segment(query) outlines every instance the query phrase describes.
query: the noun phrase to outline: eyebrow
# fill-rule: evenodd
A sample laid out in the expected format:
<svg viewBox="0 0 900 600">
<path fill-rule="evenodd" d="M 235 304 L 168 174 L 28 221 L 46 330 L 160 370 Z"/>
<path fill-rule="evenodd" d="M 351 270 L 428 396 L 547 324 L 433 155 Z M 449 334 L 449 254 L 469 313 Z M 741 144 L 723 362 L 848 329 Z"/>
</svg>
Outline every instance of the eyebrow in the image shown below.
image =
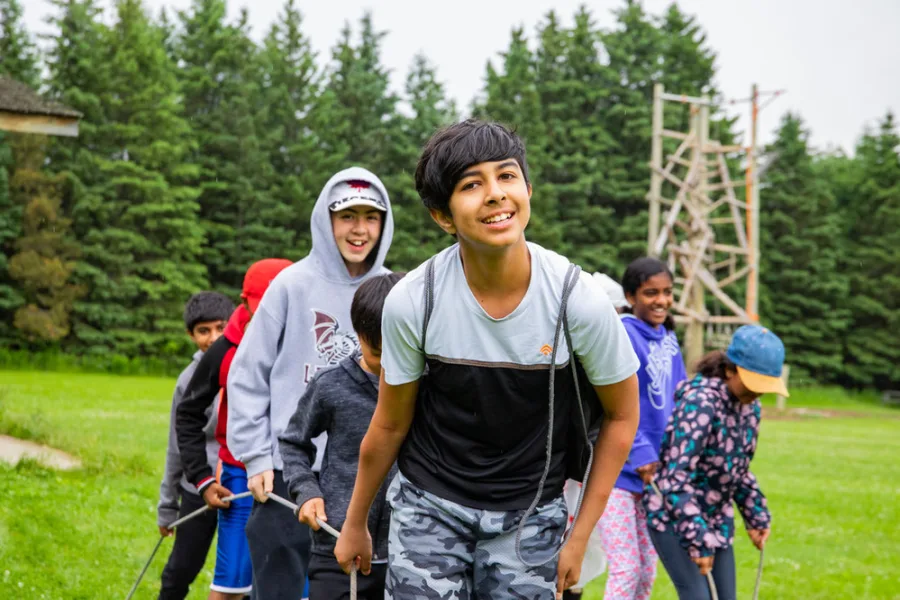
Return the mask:
<svg viewBox="0 0 900 600">
<path fill-rule="evenodd" d="M 512 167 L 519 167 L 518 161 L 510 159 L 512 160 L 507 160 L 499 164 L 496 168 L 497 170 Z M 465 171 L 459 178 L 461 180 L 468 177 L 480 175 L 480 171 L 476 170 Z"/>
</svg>

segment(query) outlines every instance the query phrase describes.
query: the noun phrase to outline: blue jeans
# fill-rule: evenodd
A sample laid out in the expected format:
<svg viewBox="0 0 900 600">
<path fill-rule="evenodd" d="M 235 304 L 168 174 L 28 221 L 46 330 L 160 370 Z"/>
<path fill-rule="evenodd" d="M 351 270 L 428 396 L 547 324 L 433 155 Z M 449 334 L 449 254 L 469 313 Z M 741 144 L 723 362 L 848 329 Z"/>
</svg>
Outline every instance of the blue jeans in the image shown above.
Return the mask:
<svg viewBox="0 0 900 600">
<path fill-rule="evenodd" d="M 691 561 L 688 551 L 681 545 L 678 537 L 668 532 L 659 532 L 651 528 L 650 537 L 662 563 L 673 583 L 680 600 L 711 600 L 707 578 L 701 574 L 697 565 Z M 736 600 L 736 576 L 733 547 L 716 551 L 712 572 L 719 600 Z"/>
</svg>

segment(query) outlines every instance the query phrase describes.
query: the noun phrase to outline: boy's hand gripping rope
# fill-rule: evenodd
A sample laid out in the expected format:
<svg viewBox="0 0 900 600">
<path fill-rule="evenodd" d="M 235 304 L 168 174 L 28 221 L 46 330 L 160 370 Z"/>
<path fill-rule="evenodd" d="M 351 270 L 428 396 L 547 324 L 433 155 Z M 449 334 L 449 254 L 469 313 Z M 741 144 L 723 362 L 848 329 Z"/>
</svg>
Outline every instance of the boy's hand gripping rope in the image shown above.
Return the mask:
<svg viewBox="0 0 900 600">
<path fill-rule="evenodd" d="M 267 492 L 268 497 L 279 504 L 288 508 L 297 516 L 301 507 L 296 504 L 287 500 L 272 492 Z M 350 576 L 350 600 L 357 600 L 357 568 L 355 563 L 351 565 Z M 337 539 L 341 533 L 317 517 L 317 524 L 328 533 Z"/>
<path fill-rule="evenodd" d="M 125 600 L 130 600 L 133 596 L 142 579 L 166 536 L 161 535 L 138 577 L 127 596 Z M 206 505 L 171 523 L 166 528 L 172 530 L 211 509 L 210 505 Z M 228 502 L 250 496 L 251 492 L 248 491 L 220 499 L 224 502 Z"/>
</svg>

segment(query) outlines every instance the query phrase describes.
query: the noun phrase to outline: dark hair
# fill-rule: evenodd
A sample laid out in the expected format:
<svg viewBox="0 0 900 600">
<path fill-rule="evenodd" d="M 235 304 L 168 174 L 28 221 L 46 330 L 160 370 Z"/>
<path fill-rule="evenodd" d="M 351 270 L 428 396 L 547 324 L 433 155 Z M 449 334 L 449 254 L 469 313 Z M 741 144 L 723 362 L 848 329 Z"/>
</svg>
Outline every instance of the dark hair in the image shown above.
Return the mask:
<svg viewBox="0 0 900 600">
<path fill-rule="evenodd" d="M 671 271 L 666 264 L 658 259 L 651 257 L 642 257 L 631 262 L 626 269 L 622 277 L 621 283 L 623 288 L 623 292 L 627 295 L 636 295 L 641 286 L 650 278 L 661 273 L 666 273 L 674 282 L 674 277 Z M 674 330 L 675 326 L 674 319 L 671 314 L 668 314 L 663 324 L 666 329 L 670 331 Z M 630 306 L 625 309 L 627 313 L 633 313 L 633 309 Z"/>
<path fill-rule="evenodd" d="M 198 323 L 210 321 L 228 320 L 235 307 L 231 299 L 223 294 L 216 292 L 205 291 L 192 295 L 185 305 L 183 315 L 184 323 L 187 330 L 192 334 L 194 328 Z"/>
<path fill-rule="evenodd" d="M 498 161 L 511 158 L 518 162 L 527 184 L 529 179 L 525 145 L 517 134 L 502 124 L 470 119 L 439 129 L 427 142 L 418 161 L 415 174 L 416 189 L 426 207 L 450 215 L 449 202 L 454 188 L 465 170 L 475 164 Z"/>
<path fill-rule="evenodd" d="M 379 348 L 382 340 L 381 329 L 381 323 L 384 303 L 388 294 L 398 281 L 404 277 L 406 273 L 391 273 L 370 278 L 360 285 L 355 293 L 351 306 L 351 324 L 357 335 L 372 347 Z"/>
<path fill-rule="evenodd" d="M 707 378 L 713 378 L 728 379 L 727 371 L 735 371 L 736 367 L 722 350 L 717 350 L 708 353 L 701 358 L 696 367 L 696 372 Z"/>
</svg>

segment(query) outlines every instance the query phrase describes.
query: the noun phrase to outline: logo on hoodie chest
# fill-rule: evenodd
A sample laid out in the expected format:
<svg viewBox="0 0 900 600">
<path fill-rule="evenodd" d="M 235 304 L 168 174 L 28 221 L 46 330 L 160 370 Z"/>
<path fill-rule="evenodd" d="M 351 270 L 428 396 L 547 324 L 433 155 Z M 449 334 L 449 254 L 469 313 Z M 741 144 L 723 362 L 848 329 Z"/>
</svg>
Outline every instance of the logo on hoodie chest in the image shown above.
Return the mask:
<svg viewBox="0 0 900 600">
<path fill-rule="evenodd" d="M 308 383 L 314 374 L 321 369 L 338 364 L 341 360 L 352 355 L 358 348 L 358 342 L 354 333 L 341 330 L 339 322 L 336 317 L 324 311 L 313 309 L 314 321 L 311 331 L 314 335 L 315 347 L 318 357 L 325 364 L 314 364 L 306 363 L 304 371 L 304 382 Z"/>
<path fill-rule="evenodd" d="M 649 351 L 647 357 L 646 371 L 650 380 L 647 386 L 648 397 L 654 408 L 661 410 L 665 409 L 667 392 L 672 376 L 672 358 L 678 354 L 679 350 L 678 344 L 674 335 L 668 334 L 660 342 L 648 341 Z"/>
</svg>

